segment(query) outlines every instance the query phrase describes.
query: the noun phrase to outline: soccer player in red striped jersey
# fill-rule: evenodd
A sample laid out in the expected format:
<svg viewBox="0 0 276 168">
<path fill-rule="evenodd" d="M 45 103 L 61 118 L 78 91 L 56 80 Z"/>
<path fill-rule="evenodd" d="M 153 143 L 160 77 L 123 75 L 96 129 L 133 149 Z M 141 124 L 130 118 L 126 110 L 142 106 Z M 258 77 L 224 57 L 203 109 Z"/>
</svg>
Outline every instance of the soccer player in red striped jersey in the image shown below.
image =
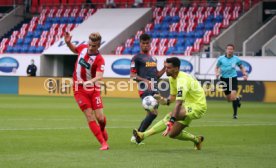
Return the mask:
<svg viewBox="0 0 276 168">
<path fill-rule="evenodd" d="M 103 77 L 104 68 L 105 64 L 104 60 L 98 50 L 101 44 L 101 35 L 98 33 L 90 33 L 88 44 L 83 44 L 76 46 L 71 43 L 72 36 L 66 31 L 64 38 L 67 45 L 70 50 L 74 53 L 78 54 L 78 58 L 76 62 L 73 75 L 74 85 L 74 97 L 80 108 L 84 113 L 88 123 L 90 129 L 93 133 L 101 145 L 100 150 L 108 150 L 109 148 L 107 142 L 108 136 L 107 132 L 105 128 L 106 122 L 106 118 L 103 112 L 103 105 L 102 100 L 100 94 L 100 87 L 99 82 Z"/>
</svg>

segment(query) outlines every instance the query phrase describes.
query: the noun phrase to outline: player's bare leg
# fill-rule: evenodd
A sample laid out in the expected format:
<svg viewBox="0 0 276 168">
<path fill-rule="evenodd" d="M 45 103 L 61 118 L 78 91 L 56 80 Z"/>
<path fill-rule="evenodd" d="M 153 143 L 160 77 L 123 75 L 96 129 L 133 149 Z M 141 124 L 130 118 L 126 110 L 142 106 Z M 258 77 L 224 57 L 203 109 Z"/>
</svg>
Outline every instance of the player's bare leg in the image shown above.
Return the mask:
<svg viewBox="0 0 276 168">
<path fill-rule="evenodd" d="M 96 109 L 95 111 L 95 115 L 100 126 L 101 130 L 102 133 L 105 140 L 106 141 L 108 140 L 108 136 L 107 132 L 105 128 L 106 124 L 106 117 L 103 112 L 103 111 L 102 107 L 101 109 Z"/>
<path fill-rule="evenodd" d="M 226 96 L 228 101 L 228 102 L 232 102 L 233 110 L 234 111 L 233 115 L 233 119 L 237 119 L 237 111 L 238 107 L 241 107 L 241 103 L 240 102 L 241 98 L 239 97 L 237 97 L 237 92 L 234 90 L 232 90 L 230 94 Z"/>
<path fill-rule="evenodd" d="M 144 120 L 142 121 L 138 130 L 136 130 L 134 131 L 141 132 L 145 132 L 147 128 L 151 125 L 152 121 L 156 118 L 158 114 L 158 110 L 156 109 L 155 108 L 152 112 L 148 111 L 147 110 L 147 114 Z M 135 136 L 134 134 L 131 138 L 131 142 L 133 143 L 137 143 Z M 141 144 L 140 141 L 139 144 Z"/>
<path fill-rule="evenodd" d="M 102 133 L 98 124 L 97 124 L 95 115 L 93 110 L 91 109 L 93 108 L 87 108 L 84 112 L 86 118 L 90 129 L 93 133 L 102 146 L 100 149 L 101 150 L 108 150 L 108 145 L 103 137 Z"/>
</svg>

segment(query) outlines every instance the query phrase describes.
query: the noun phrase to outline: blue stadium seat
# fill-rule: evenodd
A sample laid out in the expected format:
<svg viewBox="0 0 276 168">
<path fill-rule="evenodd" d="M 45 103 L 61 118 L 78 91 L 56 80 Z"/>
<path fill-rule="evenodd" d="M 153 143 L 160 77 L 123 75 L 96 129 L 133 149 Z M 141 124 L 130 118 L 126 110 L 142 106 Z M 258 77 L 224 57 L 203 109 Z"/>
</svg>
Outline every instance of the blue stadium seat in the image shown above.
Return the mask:
<svg viewBox="0 0 276 168">
<path fill-rule="evenodd" d="M 50 23 L 46 24 L 45 24 L 42 29 L 45 31 L 50 30 L 50 29 L 52 25 L 53 24 L 48 24 Z"/>
<path fill-rule="evenodd" d="M 204 31 L 203 30 L 199 30 L 195 32 L 195 38 L 202 38 L 204 35 Z"/>
<path fill-rule="evenodd" d="M 19 53 L 21 49 L 21 48 L 22 47 L 17 45 L 13 47 L 13 53 Z"/>
<path fill-rule="evenodd" d="M 178 16 L 173 16 L 171 22 L 172 23 L 176 23 L 180 21 L 180 17 Z"/>
<path fill-rule="evenodd" d="M 47 17 L 45 21 L 45 24 L 49 24 L 53 23 L 54 18 L 52 17 Z"/>
<path fill-rule="evenodd" d="M 215 17 L 214 20 L 216 23 L 219 23 L 223 21 L 223 16 L 221 15 L 219 15 Z"/>
<path fill-rule="evenodd" d="M 174 53 L 175 49 L 175 47 L 169 47 L 166 53 L 166 55 L 169 55 Z"/>
<path fill-rule="evenodd" d="M 187 35 L 187 33 L 185 32 L 180 32 L 177 34 L 177 38 L 185 38 Z"/>
<path fill-rule="evenodd" d="M 178 46 L 177 48 L 176 46 L 176 50 L 172 53 L 177 54 L 184 54 L 184 52 L 186 48 L 185 46 Z"/>
<path fill-rule="evenodd" d="M 28 38 L 32 38 L 33 36 L 33 32 L 31 32 L 29 31 L 26 36 Z"/>
<path fill-rule="evenodd" d="M 13 51 L 13 46 L 8 46 L 6 50 L 7 53 L 12 53 Z"/>
<path fill-rule="evenodd" d="M 163 31 L 161 32 L 160 33 L 160 38 L 168 38 L 169 34 L 169 32 L 167 31 Z"/>
<path fill-rule="evenodd" d="M 192 31 L 190 32 L 188 32 L 186 36 L 188 38 L 194 38 L 195 37 L 195 33 Z"/>
<path fill-rule="evenodd" d="M 209 15 L 206 20 L 206 22 L 212 22 L 214 18 L 214 15 Z"/>
<path fill-rule="evenodd" d="M 194 43 L 195 39 L 193 38 L 187 38 L 185 43 L 186 43 L 187 46 L 192 46 Z"/>
<path fill-rule="evenodd" d="M 35 31 L 34 32 L 33 38 L 34 37 L 35 38 L 39 38 L 42 32 L 38 30 L 37 30 Z"/>
<path fill-rule="evenodd" d="M 152 35 L 152 38 L 159 38 L 160 36 L 160 32 L 158 31 L 154 31 Z"/>
<path fill-rule="evenodd" d="M 177 32 L 169 32 L 168 38 L 176 38 L 177 37 L 179 33 Z"/>
<path fill-rule="evenodd" d="M 203 30 L 204 28 L 204 24 L 203 23 L 199 23 L 196 27 L 195 31 L 196 30 Z"/>
<path fill-rule="evenodd" d="M 134 47 L 138 46 L 139 48 L 140 44 L 139 40 L 135 40 L 133 43 L 133 47 Z"/>
<path fill-rule="evenodd" d="M 36 30 L 42 30 L 43 26 L 42 24 L 38 24 L 36 28 Z"/>
<path fill-rule="evenodd" d="M 29 53 L 36 53 L 36 47 L 34 46 L 30 46 L 28 50 Z"/>
<path fill-rule="evenodd" d="M 21 49 L 22 54 L 23 53 L 27 53 L 29 48 L 29 46 L 27 45 L 23 45 Z"/>
<path fill-rule="evenodd" d="M 125 48 L 123 52 L 123 54 L 128 55 L 132 54 L 132 48 Z"/>
<path fill-rule="evenodd" d="M 138 46 L 134 47 L 133 46 L 132 53 L 134 55 L 135 55 L 139 53 L 140 53 L 140 47 L 136 47 Z"/>
<path fill-rule="evenodd" d="M 212 30 L 214 25 L 213 24 L 212 22 L 207 22 L 205 25 L 205 30 Z"/>
<path fill-rule="evenodd" d="M 166 23 L 167 24 L 171 22 L 172 18 L 169 16 L 165 16 L 162 22 L 162 23 Z"/>
<path fill-rule="evenodd" d="M 144 32 L 147 34 L 148 34 L 151 38 L 154 31 L 150 31 L 148 32 Z"/>
<path fill-rule="evenodd" d="M 75 19 L 77 18 L 74 17 L 69 17 L 68 20 L 69 25 L 70 24 L 74 24 L 75 23 Z"/>
<path fill-rule="evenodd" d="M 64 17 L 60 18 L 60 23 L 63 24 L 67 24 L 69 20 L 69 18 L 67 17 Z"/>
<path fill-rule="evenodd" d="M 36 53 L 42 53 L 44 49 L 44 47 L 42 46 L 38 46 L 36 49 Z"/>
<path fill-rule="evenodd" d="M 23 44 L 24 38 L 19 38 L 16 43 L 18 45 L 19 45 Z"/>
<path fill-rule="evenodd" d="M 75 23 L 79 23 L 78 24 L 83 22 L 84 18 L 82 17 L 77 17 L 75 21 Z"/>
<path fill-rule="evenodd" d="M 176 46 L 183 46 L 185 42 L 185 39 L 183 38 L 178 38 L 176 44 Z"/>
<path fill-rule="evenodd" d="M 55 17 L 52 19 L 52 23 L 55 24 L 59 24 L 61 19 L 60 17 Z"/>
<path fill-rule="evenodd" d="M 161 27 L 161 31 L 169 31 L 170 27 L 170 25 L 168 24 L 162 24 Z"/>
<path fill-rule="evenodd" d="M 25 37 L 24 43 L 25 45 L 29 45 L 31 43 L 32 39 L 27 37 L 26 39 Z"/>
<path fill-rule="evenodd" d="M 161 24 L 155 24 L 153 30 L 155 31 L 159 31 L 161 28 Z"/>
</svg>

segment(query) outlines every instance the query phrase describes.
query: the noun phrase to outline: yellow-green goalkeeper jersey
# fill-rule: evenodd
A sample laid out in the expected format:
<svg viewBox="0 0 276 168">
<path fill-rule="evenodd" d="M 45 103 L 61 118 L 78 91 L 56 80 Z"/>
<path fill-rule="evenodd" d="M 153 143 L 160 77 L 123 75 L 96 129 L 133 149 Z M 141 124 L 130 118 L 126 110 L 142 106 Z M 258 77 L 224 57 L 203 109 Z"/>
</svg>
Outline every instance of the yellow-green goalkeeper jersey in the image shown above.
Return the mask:
<svg viewBox="0 0 276 168">
<path fill-rule="evenodd" d="M 186 103 L 184 104 L 194 103 L 206 106 L 206 100 L 205 93 L 199 82 L 192 76 L 189 74 L 180 71 L 176 79 L 169 77 L 170 89 L 170 94 L 172 95 L 176 95 L 176 100 L 182 100 Z"/>
</svg>

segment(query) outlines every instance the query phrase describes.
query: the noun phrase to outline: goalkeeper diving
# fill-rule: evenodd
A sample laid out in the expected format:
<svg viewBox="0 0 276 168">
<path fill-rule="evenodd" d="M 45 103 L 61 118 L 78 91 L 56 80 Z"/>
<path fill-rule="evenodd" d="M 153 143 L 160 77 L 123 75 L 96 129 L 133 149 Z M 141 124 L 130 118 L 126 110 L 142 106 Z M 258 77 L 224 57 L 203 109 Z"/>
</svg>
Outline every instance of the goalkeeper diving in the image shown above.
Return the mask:
<svg viewBox="0 0 276 168">
<path fill-rule="evenodd" d="M 201 118 L 205 114 L 207 107 L 205 93 L 199 82 L 192 76 L 184 72 L 180 71 L 180 60 L 176 57 L 166 58 L 166 73 L 169 78 L 170 90 L 170 96 L 167 98 L 162 97 L 158 94 L 154 95 L 154 96 L 161 105 L 168 105 L 173 102 L 175 102 L 175 106 L 172 112 L 168 114 L 161 120 L 148 130 L 144 132 L 138 132 L 137 130 L 133 130 L 133 134 L 136 138 L 136 141 L 138 144 L 145 139 L 152 135 L 163 132 L 162 136 L 167 136 L 167 135 L 171 138 L 180 140 L 185 141 L 192 141 L 194 144 L 196 150 L 201 150 L 202 144 L 204 137 L 202 136 L 196 136 L 184 130 L 185 128 L 189 126 L 192 120 Z"/>
</svg>

